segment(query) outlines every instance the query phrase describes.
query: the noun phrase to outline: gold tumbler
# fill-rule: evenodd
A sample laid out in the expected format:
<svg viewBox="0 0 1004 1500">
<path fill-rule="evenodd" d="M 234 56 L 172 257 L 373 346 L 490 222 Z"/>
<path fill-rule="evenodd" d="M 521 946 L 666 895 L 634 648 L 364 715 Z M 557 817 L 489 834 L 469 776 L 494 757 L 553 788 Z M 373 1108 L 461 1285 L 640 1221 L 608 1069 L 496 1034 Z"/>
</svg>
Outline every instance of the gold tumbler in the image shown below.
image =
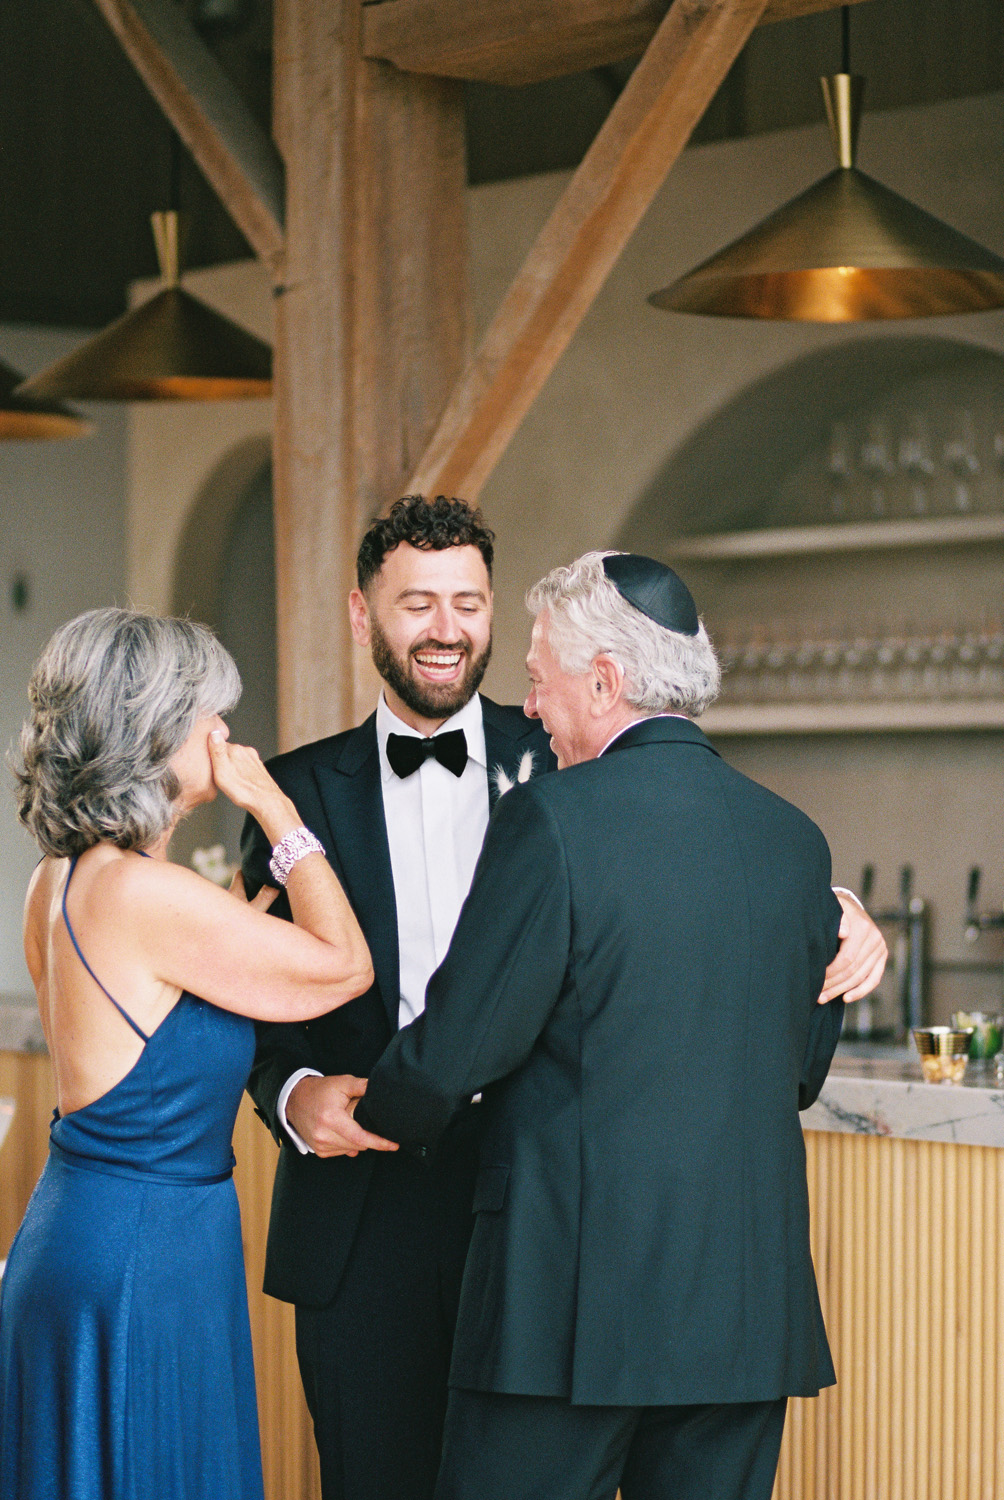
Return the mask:
<svg viewBox="0 0 1004 1500">
<path fill-rule="evenodd" d="M 974 1028 L 954 1028 L 942 1026 L 912 1028 L 912 1035 L 919 1054 L 925 1081 L 931 1083 L 959 1083 L 964 1075 L 968 1059 L 968 1051 Z"/>
</svg>

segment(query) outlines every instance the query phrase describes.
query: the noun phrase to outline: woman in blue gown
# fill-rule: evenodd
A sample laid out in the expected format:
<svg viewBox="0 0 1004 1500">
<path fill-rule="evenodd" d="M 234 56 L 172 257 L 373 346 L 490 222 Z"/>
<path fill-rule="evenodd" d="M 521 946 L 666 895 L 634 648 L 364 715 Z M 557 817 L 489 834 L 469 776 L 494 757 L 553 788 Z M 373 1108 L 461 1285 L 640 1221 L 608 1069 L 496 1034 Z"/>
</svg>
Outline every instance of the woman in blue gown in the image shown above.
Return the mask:
<svg viewBox="0 0 1004 1500">
<path fill-rule="evenodd" d="M 18 1500 L 262 1500 L 262 1478 L 239 1215 L 232 1177 L 231 1131 L 254 1052 L 254 1019 L 304 1021 L 344 1003 L 372 983 L 368 949 L 336 877 L 253 750 L 228 744 L 222 719 L 241 691 L 235 665 L 208 630 L 189 622 L 100 609 L 69 623 L 54 636 L 34 671 L 18 770 L 20 816 L 44 850 L 25 903 L 25 947 L 55 1072 L 58 1098 L 48 1160 L 9 1256 L 0 1299 L 0 1496 Z M 252 904 L 167 861 L 167 843 L 179 819 L 218 790 L 255 816 L 274 845 L 273 874 L 286 886 L 295 923 L 276 920 L 264 910 L 274 890 Z"/>
</svg>

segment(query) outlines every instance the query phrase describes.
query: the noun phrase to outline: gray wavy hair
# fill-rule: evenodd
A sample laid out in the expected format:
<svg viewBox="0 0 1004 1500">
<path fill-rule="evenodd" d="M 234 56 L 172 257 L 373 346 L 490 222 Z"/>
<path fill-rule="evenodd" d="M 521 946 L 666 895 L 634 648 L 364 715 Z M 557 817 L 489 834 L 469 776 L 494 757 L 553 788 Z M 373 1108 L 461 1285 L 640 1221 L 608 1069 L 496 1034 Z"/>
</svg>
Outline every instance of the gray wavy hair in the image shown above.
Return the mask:
<svg viewBox="0 0 1004 1500">
<path fill-rule="evenodd" d="M 104 839 L 122 848 L 144 848 L 161 836 L 172 822 L 180 786 L 169 764 L 200 718 L 229 711 L 240 698 L 241 682 L 234 660 L 207 627 L 184 619 L 164 618 L 116 608 L 102 608 L 81 615 L 56 630 L 35 666 L 28 689 L 31 712 L 21 731 L 19 760 L 14 762 L 18 814 L 45 854 L 57 857 L 74 856 Z"/>
<path fill-rule="evenodd" d="M 699 717 L 718 695 L 722 673 L 713 647 L 702 622 L 694 638 L 662 627 L 626 601 L 603 571 L 602 560 L 612 551 L 592 551 L 563 567 L 555 568 L 528 591 L 525 603 L 532 614 L 548 611 L 548 644 L 562 670 L 573 675 L 585 674 L 597 655 L 608 654 L 619 663 L 625 674 L 625 698 L 646 715 L 670 711 Z"/>
</svg>

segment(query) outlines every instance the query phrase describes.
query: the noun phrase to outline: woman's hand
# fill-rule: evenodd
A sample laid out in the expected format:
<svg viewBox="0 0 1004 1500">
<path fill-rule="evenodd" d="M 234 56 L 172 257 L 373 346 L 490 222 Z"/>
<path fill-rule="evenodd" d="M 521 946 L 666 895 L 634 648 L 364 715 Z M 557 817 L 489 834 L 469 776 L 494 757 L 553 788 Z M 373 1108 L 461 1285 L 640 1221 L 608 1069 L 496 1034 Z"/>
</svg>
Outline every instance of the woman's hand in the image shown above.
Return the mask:
<svg viewBox="0 0 1004 1500">
<path fill-rule="evenodd" d="M 280 790 L 264 765 L 257 751 L 251 747 L 230 743 L 219 729 L 209 734 L 208 744 L 215 784 L 233 803 L 255 817 L 273 846 L 301 823 L 293 803 Z"/>
</svg>

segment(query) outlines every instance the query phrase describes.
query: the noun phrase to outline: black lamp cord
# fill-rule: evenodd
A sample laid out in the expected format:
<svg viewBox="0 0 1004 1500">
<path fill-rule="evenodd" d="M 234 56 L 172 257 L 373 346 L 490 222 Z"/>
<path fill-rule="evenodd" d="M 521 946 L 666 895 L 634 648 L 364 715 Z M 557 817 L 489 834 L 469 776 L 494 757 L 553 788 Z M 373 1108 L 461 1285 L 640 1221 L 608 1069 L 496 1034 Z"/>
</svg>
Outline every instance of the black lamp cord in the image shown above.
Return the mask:
<svg viewBox="0 0 1004 1500">
<path fill-rule="evenodd" d="M 850 74 L 850 5 L 844 4 L 841 8 L 841 29 L 842 63 L 841 71 L 846 74 Z"/>
</svg>

